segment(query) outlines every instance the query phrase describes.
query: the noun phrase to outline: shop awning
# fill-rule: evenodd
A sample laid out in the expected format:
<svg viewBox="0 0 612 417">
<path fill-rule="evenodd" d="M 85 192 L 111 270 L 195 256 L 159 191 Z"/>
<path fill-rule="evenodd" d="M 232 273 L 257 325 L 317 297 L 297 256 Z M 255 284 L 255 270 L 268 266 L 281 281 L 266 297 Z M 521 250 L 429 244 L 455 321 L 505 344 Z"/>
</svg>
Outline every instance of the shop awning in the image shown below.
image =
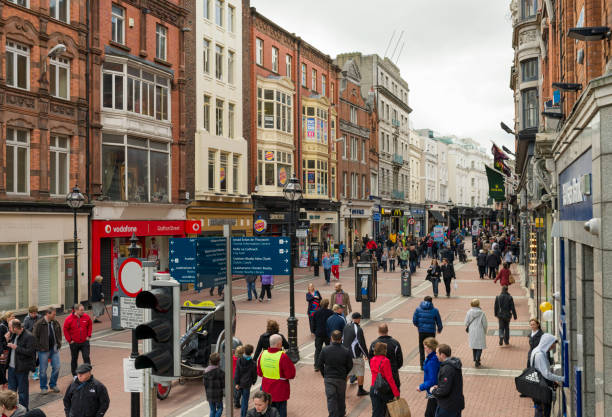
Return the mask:
<svg viewBox="0 0 612 417">
<path fill-rule="evenodd" d="M 429 213 L 439 222 L 444 222 L 444 216 L 441 212 L 434 210 L 429 210 Z"/>
</svg>

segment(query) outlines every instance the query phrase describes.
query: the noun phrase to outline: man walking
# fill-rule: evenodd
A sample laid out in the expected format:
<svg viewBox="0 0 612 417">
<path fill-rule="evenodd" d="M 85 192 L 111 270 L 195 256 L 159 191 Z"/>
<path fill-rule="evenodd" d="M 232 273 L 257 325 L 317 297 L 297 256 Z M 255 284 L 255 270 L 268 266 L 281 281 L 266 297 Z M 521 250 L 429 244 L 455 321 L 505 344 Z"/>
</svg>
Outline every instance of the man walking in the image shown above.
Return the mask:
<svg viewBox="0 0 612 417">
<path fill-rule="evenodd" d="M 335 292 L 331 294 L 330 301 L 330 305 L 334 305 L 336 304 L 340 306 L 344 309 L 344 314 L 350 314 L 352 311 L 349 294 L 343 291 L 341 283 L 335 283 Z"/>
<path fill-rule="evenodd" d="M 59 352 L 61 347 L 62 338 L 61 328 L 59 322 L 55 319 L 56 315 L 56 309 L 51 307 L 46 310 L 45 315 L 42 319 L 38 320 L 34 326 L 33 334 L 35 341 L 35 346 L 38 353 L 40 368 L 39 377 L 40 375 L 40 382 L 41 394 L 46 394 L 49 388 L 55 393 L 61 392 L 57 387 L 57 382 L 60 370 L 60 356 Z M 47 370 L 49 359 L 51 362 L 52 372 L 48 388 L 47 385 Z"/>
<path fill-rule="evenodd" d="M 35 366 L 35 346 L 34 338 L 31 333 L 23 328 L 22 324 L 19 320 L 15 319 L 9 323 L 10 332 L 5 335 L 7 342 L 6 346 L 10 349 L 8 369 L 8 388 L 13 391 L 18 392 L 19 399 L 19 403 L 27 409 L 29 406 L 29 385 L 28 376 L 30 371 L 34 370 Z"/>
<path fill-rule="evenodd" d="M 296 369 L 292 361 L 282 349 L 282 338 L 279 334 L 275 334 L 270 337 L 270 348 L 262 352 L 258 360 L 257 372 L 262 378 L 262 390 L 271 395 L 271 406 L 277 409 L 281 417 L 287 417 L 287 402 L 290 397 L 290 385 L 289 380 L 294 379 L 296 375 Z"/>
<path fill-rule="evenodd" d="M 329 417 L 344 417 L 346 413 L 345 395 L 346 393 L 346 379 L 353 366 L 353 362 L 351 354 L 347 348 L 342 345 L 342 332 L 335 330 L 331 335 L 332 342 L 330 346 L 325 347 L 318 358 L 317 367 L 319 368 L 324 379 L 324 383 Z"/>
<path fill-rule="evenodd" d="M 329 299 L 322 299 L 320 309 L 316 311 L 313 317 L 315 338 L 315 371 L 319 371 L 316 365 L 323 346 L 322 344 L 329 345 L 330 339 L 327 335 L 327 319 L 335 313 L 329 308 Z"/>
<path fill-rule="evenodd" d="M 486 276 L 487 255 L 484 249 L 480 249 L 479 253 L 477 257 L 477 263 L 479 274 L 480 279 L 484 279 L 485 274 Z"/>
<path fill-rule="evenodd" d="M 253 300 L 252 295 L 256 301 L 258 297 L 256 289 L 256 285 L 257 275 L 246 275 L 245 279 L 247 284 L 247 289 L 248 301 L 249 301 Z"/>
<path fill-rule="evenodd" d="M 100 417 L 104 416 L 109 407 L 110 399 L 106 387 L 91 374 L 92 366 L 86 363 L 78 366 L 76 370 L 77 377 L 68 388 L 63 399 L 65 413 L 66 417 Z"/>
<path fill-rule="evenodd" d="M 441 270 L 442 277 L 445 285 L 446 292 L 446 296 L 450 298 L 451 290 L 451 280 L 456 278 L 455 272 L 452 263 L 449 263 L 448 259 L 444 258 L 442 261 Z"/>
<path fill-rule="evenodd" d="M 440 369 L 438 375 L 438 385 L 432 387 L 430 391 L 437 400 L 438 404 L 435 417 L 461 417 L 461 413 L 465 406 L 463 393 L 462 366 L 460 359 L 451 356 L 451 349 L 449 345 L 441 344 L 437 350 L 440 363 Z"/>
<path fill-rule="evenodd" d="M 90 364 L 90 346 L 89 342 L 92 332 L 92 319 L 85 313 L 83 304 L 78 304 L 73 307 L 73 312 L 65 319 L 63 327 L 64 335 L 69 344 L 71 355 L 71 371 L 73 376 L 77 376 L 76 371 L 79 352 L 81 352 L 84 363 Z"/>
<path fill-rule="evenodd" d="M 374 346 L 379 342 L 385 343 L 387 346 L 387 351 L 386 356 L 390 361 L 394 380 L 399 391 L 400 384 L 399 375 L 399 370 L 403 365 L 403 356 L 400 343 L 395 339 L 388 335 L 388 325 L 385 323 L 381 323 L 378 327 L 378 331 L 379 337 L 371 343 L 368 354 L 370 358 L 374 356 Z"/>
<path fill-rule="evenodd" d="M 416 309 L 413 315 L 413 324 L 418 328 L 419 336 L 419 356 L 421 369 L 423 369 L 423 365 L 425 358 L 423 342 L 426 338 L 430 337 L 435 338 L 436 332 L 441 334 L 443 327 L 440 315 L 438 309 L 433 306 L 432 296 L 425 296 L 423 301 Z"/>
<path fill-rule="evenodd" d="M 416 273 L 418 258 L 418 254 L 416 249 L 414 245 L 411 245 L 409 251 L 409 267 L 410 271 L 412 274 Z"/>
<path fill-rule="evenodd" d="M 486 259 L 489 276 L 490 279 L 494 279 L 496 277 L 497 273 L 498 266 L 500 265 L 500 258 L 498 254 L 495 250 L 491 250 L 488 254 Z"/>
<path fill-rule="evenodd" d="M 369 395 L 369 392 L 364 390 L 363 386 L 365 369 L 365 358 L 368 358 L 368 354 L 363 331 L 360 326 L 361 316 L 360 312 L 354 312 L 352 315 L 352 322 L 347 324 L 344 328 L 343 335 L 343 345 L 350 350 L 352 361 L 352 374 L 351 383 L 355 383 L 354 378 L 358 381 L 358 389 L 357 396 Z"/>
<path fill-rule="evenodd" d="M 346 324 L 346 321 L 343 314 L 343 310 L 342 306 L 335 304 L 332 309 L 334 314 L 333 314 L 327 319 L 326 326 L 327 331 L 326 334 L 329 339 L 333 331 L 336 330 L 342 332 Z"/>
<path fill-rule="evenodd" d="M 499 344 L 501 347 L 502 343 L 509 346 L 509 340 L 510 334 L 509 325 L 511 317 L 514 317 L 514 320 L 517 320 L 517 315 L 512 295 L 508 294 L 508 286 L 503 286 L 500 294 L 496 297 L 494 307 L 494 315 L 498 318 L 499 328 Z"/>
</svg>

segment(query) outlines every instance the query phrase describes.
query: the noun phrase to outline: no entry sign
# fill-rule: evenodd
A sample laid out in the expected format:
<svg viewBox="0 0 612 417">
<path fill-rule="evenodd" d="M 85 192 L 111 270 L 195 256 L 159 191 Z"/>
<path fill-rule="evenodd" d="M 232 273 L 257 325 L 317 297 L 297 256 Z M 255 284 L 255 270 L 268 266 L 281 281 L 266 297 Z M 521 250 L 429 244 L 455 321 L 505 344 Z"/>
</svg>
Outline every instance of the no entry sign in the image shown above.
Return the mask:
<svg viewBox="0 0 612 417">
<path fill-rule="evenodd" d="M 142 290 L 144 272 L 141 261 L 135 258 L 127 258 L 121 265 L 119 271 L 119 284 L 123 292 L 130 297 L 136 297 Z"/>
</svg>

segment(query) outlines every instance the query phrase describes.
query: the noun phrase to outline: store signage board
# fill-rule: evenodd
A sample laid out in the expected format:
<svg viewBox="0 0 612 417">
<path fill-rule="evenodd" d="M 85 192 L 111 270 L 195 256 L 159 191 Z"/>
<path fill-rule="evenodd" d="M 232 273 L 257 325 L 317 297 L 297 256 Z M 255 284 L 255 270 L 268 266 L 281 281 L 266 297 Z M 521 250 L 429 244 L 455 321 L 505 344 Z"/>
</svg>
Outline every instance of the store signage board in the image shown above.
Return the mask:
<svg viewBox="0 0 612 417">
<path fill-rule="evenodd" d="M 205 237 L 197 239 L 196 252 L 196 267 L 197 271 L 196 278 L 196 289 L 199 290 L 206 288 L 212 288 L 216 286 L 223 285 L 226 281 L 227 266 L 226 243 L 226 238 L 222 237 Z"/>
<path fill-rule="evenodd" d="M 443 226 L 434 226 L 433 233 L 433 235 L 434 241 L 439 242 L 444 242 L 444 231 Z"/>
<path fill-rule="evenodd" d="M 290 239 L 286 237 L 233 237 L 231 240 L 231 258 L 232 274 L 237 275 L 287 275 L 290 271 Z"/>
<path fill-rule="evenodd" d="M 559 175 L 559 183 L 561 191 L 559 196 L 560 214 L 560 220 L 583 221 L 589 221 L 593 216 L 592 181 L 592 157 L 591 148 L 576 159 L 565 169 Z"/>
<path fill-rule="evenodd" d="M 380 221 L 381 219 L 381 214 L 379 213 L 374 213 L 373 216 L 373 221 Z"/>
<path fill-rule="evenodd" d="M 197 238 L 171 238 L 169 241 L 169 271 L 173 279 L 183 284 L 191 283 L 195 284 L 197 276 Z"/>
<path fill-rule="evenodd" d="M 308 229 L 296 229 L 296 237 L 301 238 L 306 238 L 308 235 Z"/>
</svg>

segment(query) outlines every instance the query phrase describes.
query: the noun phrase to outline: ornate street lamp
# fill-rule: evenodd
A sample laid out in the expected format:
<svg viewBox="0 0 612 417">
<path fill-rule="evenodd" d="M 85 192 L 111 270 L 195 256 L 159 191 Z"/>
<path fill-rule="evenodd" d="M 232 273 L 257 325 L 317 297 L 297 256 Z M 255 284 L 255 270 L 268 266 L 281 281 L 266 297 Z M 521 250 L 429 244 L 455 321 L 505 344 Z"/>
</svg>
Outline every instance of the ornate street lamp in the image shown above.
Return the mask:
<svg viewBox="0 0 612 417">
<path fill-rule="evenodd" d="M 74 234 L 73 236 L 74 240 L 73 244 L 74 248 L 74 272 L 73 279 L 74 285 L 74 295 L 73 304 L 79 304 L 78 295 L 78 248 L 77 225 L 77 212 L 83 205 L 85 201 L 85 196 L 81 193 L 79 188 L 75 185 L 73 189 L 66 197 L 66 202 L 69 207 L 73 209 L 74 227 Z"/>
<path fill-rule="evenodd" d="M 287 320 L 288 326 L 288 335 L 289 347 L 287 354 L 294 364 L 299 361 L 299 354 L 297 336 L 297 325 L 298 321 L 295 316 L 294 271 L 294 263 L 296 256 L 296 223 L 297 219 L 295 215 L 297 204 L 302 199 L 303 195 L 301 184 L 294 174 L 288 181 L 283 190 L 284 197 L 290 204 L 290 232 L 291 256 L 289 281 L 290 285 L 290 315 Z"/>
</svg>

